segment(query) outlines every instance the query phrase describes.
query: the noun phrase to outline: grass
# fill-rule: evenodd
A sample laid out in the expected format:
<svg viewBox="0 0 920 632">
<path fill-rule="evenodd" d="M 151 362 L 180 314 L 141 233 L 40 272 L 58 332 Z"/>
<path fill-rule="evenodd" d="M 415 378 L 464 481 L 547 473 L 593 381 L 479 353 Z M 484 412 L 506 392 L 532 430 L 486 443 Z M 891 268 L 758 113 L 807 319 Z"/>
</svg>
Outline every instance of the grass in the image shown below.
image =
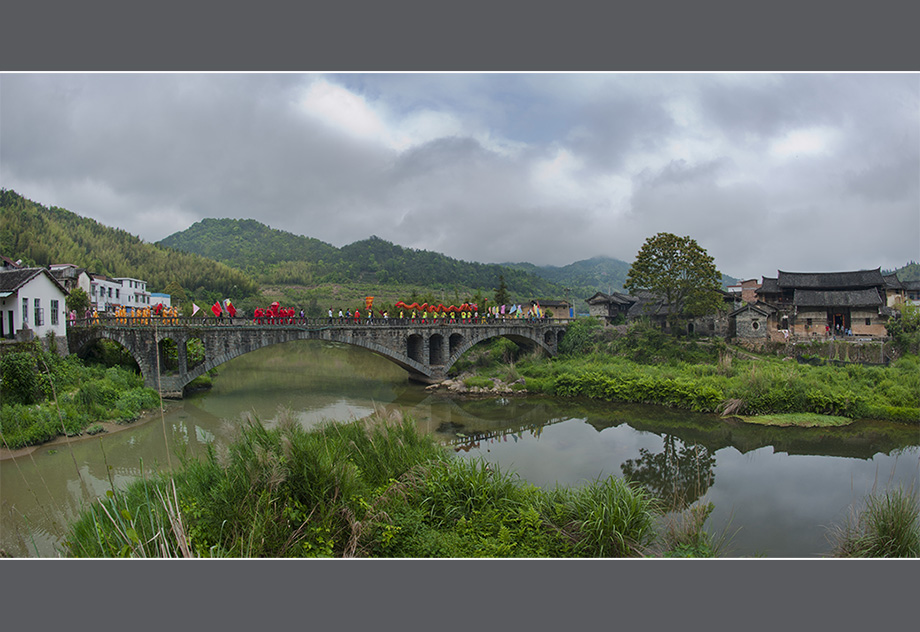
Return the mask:
<svg viewBox="0 0 920 632">
<path fill-rule="evenodd" d="M 138 557 L 161 556 L 204 557 L 630 557 L 668 553 L 658 530 L 659 505 L 643 487 L 613 476 L 576 488 L 540 489 L 483 461 L 457 458 L 427 435 L 421 435 L 412 420 L 379 412 L 369 419 L 306 430 L 286 417 L 273 429 L 254 421 L 242 428 L 239 437 L 223 448 L 212 448 L 203 460 L 186 460 L 170 475 L 144 476 L 123 490 L 113 490 L 78 516 L 66 538 L 66 555 L 78 557 Z M 697 542 L 706 542 L 701 523 L 694 523 Z M 696 555 L 714 551 L 697 546 Z"/>
<path fill-rule="evenodd" d="M 772 426 L 820 427 L 833 427 L 851 424 L 854 420 L 846 417 L 816 414 L 817 413 L 790 413 L 786 414 L 772 414 L 753 416 L 738 416 L 737 418 L 747 423 Z"/>
<path fill-rule="evenodd" d="M 844 524 L 831 529 L 830 536 L 833 546 L 833 557 L 920 557 L 920 501 L 914 488 L 897 488 L 871 494 L 866 497 L 861 508 L 852 512 Z"/>
<path fill-rule="evenodd" d="M 0 409 L 0 445 L 13 449 L 39 444 L 61 435 L 78 436 L 99 421 L 129 422 L 137 419 L 142 411 L 155 408 L 160 404 L 156 390 L 144 387 L 142 378 L 138 373 L 120 366 L 105 367 L 100 365 L 85 364 L 73 354 L 65 357 L 45 351 L 38 345 L 32 345 L 30 351 L 5 354 L 3 364 L 4 395 Z M 8 392 L 6 386 L 8 377 L 19 377 L 20 369 L 27 369 L 28 380 L 15 380 L 15 389 Z"/>
<path fill-rule="evenodd" d="M 550 360 L 521 357 L 515 364 L 516 371 L 525 378 L 528 391 L 563 397 L 584 397 L 606 401 L 654 404 L 695 411 L 753 418 L 752 423 L 765 423 L 764 415 L 806 414 L 826 417 L 778 418 L 782 424 L 792 421 L 797 425 L 839 423 L 834 418 L 883 420 L 920 425 L 920 357 L 904 356 L 887 367 L 852 364 L 844 366 L 810 366 L 777 358 L 736 355 L 724 344 L 678 339 L 638 327 L 636 333 L 609 339 L 611 333 L 595 327 L 592 345 L 582 340 L 577 353 L 563 354 Z M 497 369 L 477 369 L 486 374 Z"/>
</svg>

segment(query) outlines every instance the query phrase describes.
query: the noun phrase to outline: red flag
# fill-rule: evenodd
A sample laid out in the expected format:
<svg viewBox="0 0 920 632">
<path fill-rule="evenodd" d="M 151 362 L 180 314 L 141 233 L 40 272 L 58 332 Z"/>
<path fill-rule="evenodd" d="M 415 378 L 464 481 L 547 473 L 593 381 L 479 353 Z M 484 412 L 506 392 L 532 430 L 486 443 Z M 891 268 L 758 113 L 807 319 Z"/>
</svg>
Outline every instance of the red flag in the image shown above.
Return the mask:
<svg viewBox="0 0 920 632">
<path fill-rule="evenodd" d="M 212 306 L 211 310 L 214 314 L 216 317 L 220 317 L 222 313 L 222 310 L 219 302 L 214 302 L 216 303 Z"/>
</svg>

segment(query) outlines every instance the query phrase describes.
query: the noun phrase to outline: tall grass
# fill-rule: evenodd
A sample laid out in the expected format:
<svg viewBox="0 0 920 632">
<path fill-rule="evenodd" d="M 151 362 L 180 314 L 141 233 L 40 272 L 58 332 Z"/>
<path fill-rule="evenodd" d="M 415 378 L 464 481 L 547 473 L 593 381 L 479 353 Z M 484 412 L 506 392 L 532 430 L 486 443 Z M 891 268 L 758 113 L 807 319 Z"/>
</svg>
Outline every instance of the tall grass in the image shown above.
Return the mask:
<svg viewBox="0 0 920 632">
<path fill-rule="evenodd" d="M 852 512 L 843 525 L 833 527 L 829 533 L 833 546 L 832 556 L 840 557 L 920 557 L 920 500 L 915 489 L 900 487 L 869 494 L 860 509 Z"/>
<path fill-rule="evenodd" d="M 414 421 L 378 412 L 373 418 L 344 424 L 330 424 L 308 431 L 287 417 L 271 429 L 254 420 L 240 429 L 240 437 L 223 448 L 211 448 L 202 460 L 184 460 L 173 474 L 142 477 L 123 491 L 114 490 L 83 513 L 70 529 L 65 550 L 71 556 L 317 557 L 616 557 L 645 555 L 656 540 L 657 505 L 642 487 L 612 476 L 575 489 L 542 490 L 483 461 L 456 458 L 429 436 L 419 434 Z"/>
</svg>

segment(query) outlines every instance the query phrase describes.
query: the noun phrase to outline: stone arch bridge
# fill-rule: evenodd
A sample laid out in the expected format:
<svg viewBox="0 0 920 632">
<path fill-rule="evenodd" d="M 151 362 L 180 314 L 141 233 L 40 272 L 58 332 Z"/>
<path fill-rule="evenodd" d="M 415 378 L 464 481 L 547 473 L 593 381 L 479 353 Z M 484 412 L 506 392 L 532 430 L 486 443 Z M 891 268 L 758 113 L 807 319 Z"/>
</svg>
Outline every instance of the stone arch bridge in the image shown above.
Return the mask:
<svg viewBox="0 0 920 632">
<path fill-rule="evenodd" d="M 446 380 L 448 370 L 465 352 L 478 343 L 497 337 L 505 337 L 521 345 L 538 347 L 549 355 L 556 355 L 568 321 L 552 319 L 478 319 L 474 322 L 425 323 L 408 319 L 394 319 L 356 322 L 336 319 L 299 319 L 286 323 L 262 324 L 242 319 L 179 318 L 145 321 L 131 318 L 109 319 L 78 321 L 68 328 L 68 344 L 71 352 L 81 355 L 97 340 L 106 339 L 119 343 L 136 360 L 147 386 L 159 390 L 164 396 L 181 398 L 185 385 L 208 371 L 236 357 L 267 346 L 298 340 L 317 340 L 343 343 L 365 348 L 390 360 L 408 371 L 410 380 L 431 384 Z M 193 366 L 188 355 L 188 342 L 198 339 L 205 356 Z M 167 363 L 166 352 L 171 340 L 175 345 L 177 362 Z"/>
</svg>

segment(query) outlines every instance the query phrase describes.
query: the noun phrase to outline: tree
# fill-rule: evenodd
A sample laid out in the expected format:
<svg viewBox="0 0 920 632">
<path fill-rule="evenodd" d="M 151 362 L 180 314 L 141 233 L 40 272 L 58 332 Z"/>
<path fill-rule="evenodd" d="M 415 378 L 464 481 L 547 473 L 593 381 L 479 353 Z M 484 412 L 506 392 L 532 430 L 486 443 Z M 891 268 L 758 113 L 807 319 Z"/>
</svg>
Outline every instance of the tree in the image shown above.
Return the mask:
<svg viewBox="0 0 920 632">
<path fill-rule="evenodd" d="M 647 290 L 666 300 L 669 324 L 681 316 L 694 317 L 716 312 L 721 306 L 721 275 L 718 271 L 711 256 L 690 237 L 679 237 L 670 233 L 663 232 L 648 238 L 639 251 L 627 275 L 624 288 L 631 292 L 635 290 Z"/>
<path fill-rule="evenodd" d="M 90 306 L 90 300 L 86 292 L 82 288 L 78 287 L 70 292 L 65 301 L 66 306 L 69 311 L 74 311 L 81 319 Z"/>
<path fill-rule="evenodd" d="M 508 300 L 508 296 L 507 287 L 505 282 L 504 275 L 500 273 L 499 276 L 499 286 L 495 294 L 495 300 L 497 305 L 503 305 L 507 304 Z"/>
</svg>

